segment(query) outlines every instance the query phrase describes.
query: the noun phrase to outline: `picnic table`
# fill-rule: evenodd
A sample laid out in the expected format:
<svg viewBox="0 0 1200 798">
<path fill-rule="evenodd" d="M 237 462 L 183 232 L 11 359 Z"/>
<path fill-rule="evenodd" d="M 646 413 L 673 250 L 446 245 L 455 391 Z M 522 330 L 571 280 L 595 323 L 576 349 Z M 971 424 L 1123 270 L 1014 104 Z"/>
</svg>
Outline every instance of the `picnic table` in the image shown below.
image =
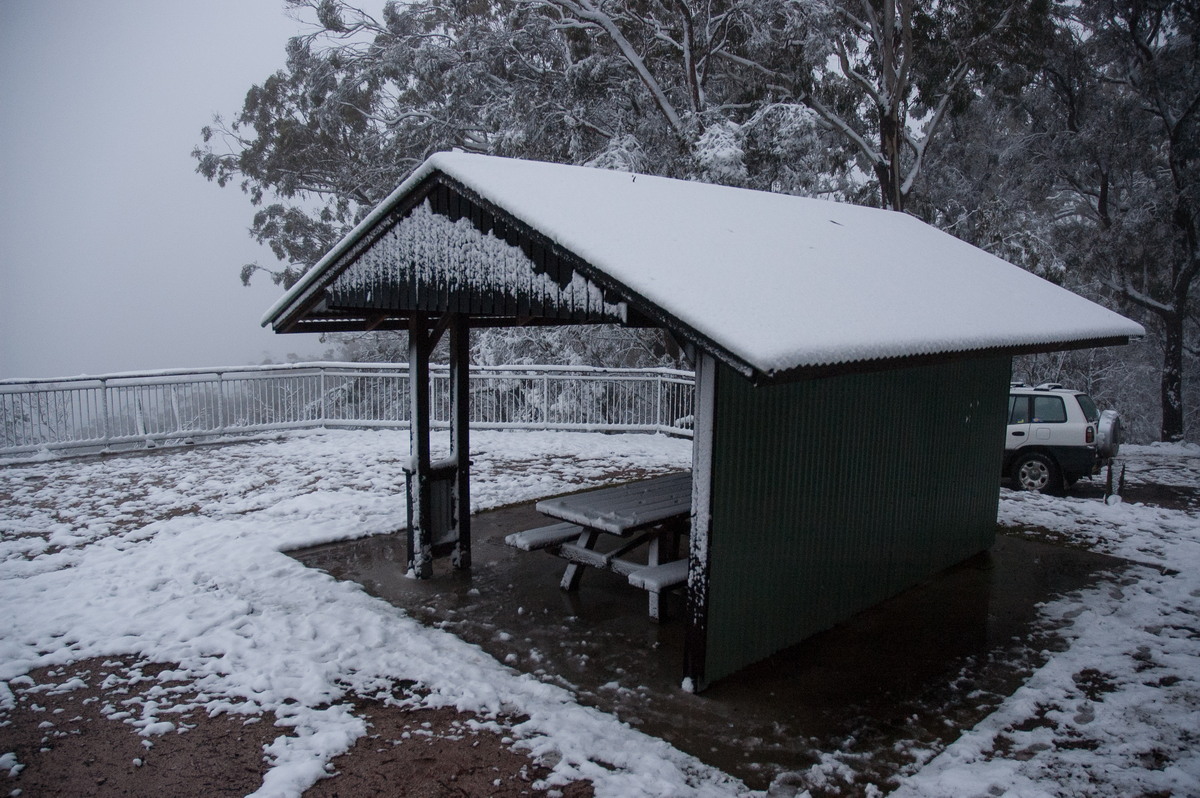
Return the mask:
<svg viewBox="0 0 1200 798">
<path fill-rule="evenodd" d="M 678 538 L 686 530 L 691 511 L 691 473 L 684 472 L 543 500 L 536 504 L 536 510 L 562 523 L 508 535 L 505 542 L 526 551 L 546 550 L 568 561 L 560 586 L 567 591 L 577 590 L 585 567 L 604 569 L 626 576 L 633 586 L 649 591 L 649 617 L 658 621 L 660 614 L 659 596 L 662 591 L 683 583 L 687 577 L 687 560 L 678 556 Z M 595 550 L 601 535 L 611 535 L 623 539 L 622 543 L 610 551 Z M 629 559 L 624 555 L 647 545 L 646 562 Z"/>
</svg>

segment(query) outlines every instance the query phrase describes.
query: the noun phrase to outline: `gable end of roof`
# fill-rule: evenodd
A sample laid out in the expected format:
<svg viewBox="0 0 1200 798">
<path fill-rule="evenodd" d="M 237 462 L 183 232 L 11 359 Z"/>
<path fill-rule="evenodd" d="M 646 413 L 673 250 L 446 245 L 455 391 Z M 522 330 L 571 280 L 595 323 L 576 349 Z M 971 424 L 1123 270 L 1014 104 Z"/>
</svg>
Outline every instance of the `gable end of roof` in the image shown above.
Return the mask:
<svg viewBox="0 0 1200 798">
<path fill-rule="evenodd" d="M 326 303 L 327 292 L 342 274 L 424 202 L 428 201 L 433 212 L 446 217 L 453 222 L 466 218 L 481 234 L 493 236 L 511 246 L 520 248 L 536 273 L 545 274 L 561 287 L 570 283 L 574 271 L 601 288 L 605 302 L 622 303 L 628 307 L 626 326 L 652 326 L 665 328 L 702 348 L 746 378 L 763 377 L 757 370 L 702 333 L 693 329 L 525 222 L 481 196 L 462 182 L 435 169 L 405 191 L 395 193 L 369 217 L 370 221 L 351 232 L 295 287 L 294 296 L 272 309 L 263 321 L 280 333 L 343 329 L 362 329 L 361 325 L 344 326 L 333 322 L 323 325 L 305 321 L 306 314 L 330 309 Z M 403 329 L 403 324 L 383 323 L 377 320 L 371 329 Z"/>
</svg>

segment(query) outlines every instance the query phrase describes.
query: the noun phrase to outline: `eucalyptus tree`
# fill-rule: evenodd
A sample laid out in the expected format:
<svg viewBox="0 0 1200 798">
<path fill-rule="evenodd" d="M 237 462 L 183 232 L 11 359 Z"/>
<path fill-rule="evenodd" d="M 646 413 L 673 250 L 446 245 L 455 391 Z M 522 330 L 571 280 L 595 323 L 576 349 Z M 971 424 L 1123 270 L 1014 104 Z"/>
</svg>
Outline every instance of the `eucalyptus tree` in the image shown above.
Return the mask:
<svg viewBox="0 0 1200 798">
<path fill-rule="evenodd" d="M 1054 176 L 1057 192 L 1052 198 L 1059 244 L 1068 261 L 1067 267 L 1090 276 L 1149 324 L 1162 354 L 1160 393 L 1162 440 L 1179 440 L 1186 432 L 1185 377 L 1200 370 L 1196 287 L 1200 269 L 1200 41 L 1197 37 L 1198 11 L 1193 3 L 1158 0 L 1095 0 L 1066 8 L 1055 47 L 1041 73 L 1023 94 L 1031 126 L 1030 150 L 1035 164 Z"/>
<path fill-rule="evenodd" d="M 1002 61 L 1021 55 L 1048 31 L 1048 5 L 1042 0 L 997 3 L 978 0 L 919 3 L 908 0 L 797 0 L 787 3 L 752 0 L 700 3 L 687 0 L 523 0 L 556 16 L 558 26 L 583 30 L 607 39 L 640 82 L 668 128 L 697 154 L 702 166 L 712 150 L 738 155 L 738 143 L 764 140 L 759 127 L 770 126 L 783 116 L 792 122 L 785 128 L 810 148 L 823 145 L 842 154 L 842 161 L 823 162 L 826 190 L 850 199 L 867 200 L 873 191 L 880 206 L 903 211 L 947 115 L 962 108 L 971 98 L 970 82 L 988 78 Z M 751 184 L 789 189 L 759 175 L 759 170 L 778 172 L 780 165 L 746 151 L 741 167 L 725 169 L 727 177 Z M 775 137 L 765 149 L 776 154 L 787 150 L 787 142 Z M 819 142 L 815 127 L 829 135 Z M 829 186 L 840 178 L 840 191 Z"/>
<path fill-rule="evenodd" d="M 1088 3 L 1056 5 L 1053 35 L 1033 56 L 1009 64 L 978 89 L 970 108 L 948 120 L 940 146 L 941 157 L 920 187 L 920 213 L 959 236 L 1144 321 L 1150 334 L 1142 347 L 1096 357 L 1079 355 L 1063 362 L 1081 364 L 1075 380 L 1091 379 L 1102 365 L 1100 381 L 1123 393 L 1112 398 L 1138 417 L 1153 417 L 1154 435 L 1170 441 L 1197 431 L 1200 369 L 1196 299 L 1200 137 L 1200 80 L 1194 7 L 1184 2 L 1096 0 Z"/>
<path fill-rule="evenodd" d="M 194 150 L 198 172 L 221 185 L 238 184 L 256 208 L 251 234 L 270 247 L 283 266 L 274 269 L 251 263 L 242 270 L 243 281 L 264 270 L 279 284 L 290 285 L 369 209 L 385 197 L 413 167 L 434 151 L 456 147 L 472 151 L 537 156 L 559 161 L 570 156 L 572 132 L 588 123 L 572 118 L 571 85 L 561 79 L 568 56 L 561 36 L 547 34 L 526 12 L 510 3 L 472 4 L 449 2 L 388 3 L 378 19 L 363 10 L 329 0 L 289 0 L 289 4 L 316 19 L 311 32 L 288 41 L 285 66 L 249 90 L 241 110 L 229 120 L 218 117 L 202 130 L 203 143 Z"/>
<path fill-rule="evenodd" d="M 288 286 L 430 152 L 449 148 L 595 165 L 905 208 L 944 125 L 963 110 L 1018 42 L 1034 41 L 1045 13 L 1040 0 L 913 2 L 909 0 L 722 0 L 421 0 L 387 4 L 377 17 L 337 0 L 288 0 L 315 23 L 312 31 L 289 42 L 285 67 L 250 89 L 240 113 L 204 128 L 202 145 L 194 151 L 200 173 L 222 185 L 239 185 L 255 206 L 252 234 L 270 246 L 282 265 L 248 264 L 241 275 L 247 281 L 259 270 Z"/>
<path fill-rule="evenodd" d="M 336 0 L 288 0 L 315 21 L 312 32 L 289 41 L 285 67 L 250 89 L 240 113 L 202 129 L 203 144 L 194 151 L 200 173 L 220 184 L 239 184 L 256 208 L 251 233 L 272 248 L 282 267 L 245 266 L 243 280 L 262 270 L 287 286 L 412 168 L 434 150 L 451 148 L 632 169 L 780 191 L 865 200 L 874 185 L 883 206 L 903 210 L 941 124 L 966 94 L 967 80 L 983 74 L 1007 41 L 1036 27 L 1038 0 L 1015 0 L 999 5 L 973 0 L 915 5 L 909 0 L 710 0 L 501 0 L 467 3 L 444 0 L 387 3 L 378 17 Z"/>
</svg>

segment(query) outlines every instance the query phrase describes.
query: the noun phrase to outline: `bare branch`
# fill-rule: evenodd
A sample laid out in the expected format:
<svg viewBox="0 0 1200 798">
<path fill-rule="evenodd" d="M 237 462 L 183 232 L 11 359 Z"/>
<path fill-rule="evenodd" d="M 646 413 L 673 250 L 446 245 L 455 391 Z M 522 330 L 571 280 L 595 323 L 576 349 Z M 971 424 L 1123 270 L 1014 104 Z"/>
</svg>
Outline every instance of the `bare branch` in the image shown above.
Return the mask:
<svg viewBox="0 0 1200 798">
<path fill-rule="evenodd" d="M 684 128 L 682 120 L 660 84 L 650 71 L 645 62 L 617 25 L 614 19 L 600 10 L 592 0 L 523 0 L 526 4 L 536 7 L 547 7 L 569 10 L 577 19 L 590 23 L 604 31 L 614 43 L 650 93 L 659 109 L 676 133 L 682 133 Z"/>
<path fill-rule="evenodd" d="M 904 138 L 914 152 L 914 161 L 908 172 L 901 188 L 902 193 L 907 195 L 918 177 L 923 166 L 923 162 L 930 142 L 941 123 L 953 92 L 969 72 L 968 64 L 960 63 L 956 69 L 931 118 L 923 128 L 921 142 L 914 141 L 905 131 Z"/>
<path fill-rule="evenodd" d="M 883 101 L 874 84 L 850 65 L 848 53 L 843 42 L 838 41 L 835 45 L 837 51 L 839 62 L 843 75 L 856 84 L 865 92 L 877 106 L 883 106 Z"/>
<path fill-rule="evenodd" d="M 1171 316 L 1176 312 L 1175 308 L 1158 301 L 1135 288 L 1124 278 L 1119 282 L 1111 276 L 1102 276 L 1099 281 L 1107 287 L 1116 291 L 1124 297 L 1147 310 L 1161 316 Z"/>
<path fill-rule="evenodd" d="M 870 162 L 874 166 L 885 163 L 885 158 L 878 148 L 873 146 L 868 142 L 844 120 L 822 103 L 813 94 L 809 93 L 796 99 L 801 103 L 815 112 L 831 125 L 835 129 L 851 140 L 859 150 Z"/>
</svg>

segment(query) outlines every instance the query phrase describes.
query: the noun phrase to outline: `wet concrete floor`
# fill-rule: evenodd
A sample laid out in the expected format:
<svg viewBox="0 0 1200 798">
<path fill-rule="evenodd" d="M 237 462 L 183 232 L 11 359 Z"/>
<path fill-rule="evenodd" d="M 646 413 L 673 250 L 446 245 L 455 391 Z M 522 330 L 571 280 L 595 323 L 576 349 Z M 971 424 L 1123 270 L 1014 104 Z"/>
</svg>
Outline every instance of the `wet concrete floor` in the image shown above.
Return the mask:
<svg viewBox="0 0 1200 798">
<path fill-rule="evenodd" d="M 473 518 L 474 568 L 457 573 L 439 561 L 435 577 L 425 582 L 404 577 L 404 535 L 375 537 L 295 551 L 292 556 L 339 579 L 354 581 L 425 623 L 450 631 L 514 668 L 570 689 L 581 703 L 596 707 L 762 789 L 781 771 L 803 770 L 818 761 L 820 752 L 833 752 L 856 773 L 854 793 L 868 783 L 882 784 L 911 762 L 911 748 L 949 742 L 991 712 L 1058 643 L 1053 630 L 1037 625 L 1038 604 L 1121 572 L 1123 560 L 999 534 L 993 549 L 788 650 L 717 683 L 699 696 L 680 690 L 683 658 L 682 594 L 666 596 L 667 619 L 658 625 L 647 619 L 646 594 L 614 574 L 588 571 L 577 594 L 558 589 L 564 562 L 543 552 L 524 553 L 503 544 L 504 534 L 546 524 L 546 520 L 527 503 L 480 514 Z"/>
</svg>

